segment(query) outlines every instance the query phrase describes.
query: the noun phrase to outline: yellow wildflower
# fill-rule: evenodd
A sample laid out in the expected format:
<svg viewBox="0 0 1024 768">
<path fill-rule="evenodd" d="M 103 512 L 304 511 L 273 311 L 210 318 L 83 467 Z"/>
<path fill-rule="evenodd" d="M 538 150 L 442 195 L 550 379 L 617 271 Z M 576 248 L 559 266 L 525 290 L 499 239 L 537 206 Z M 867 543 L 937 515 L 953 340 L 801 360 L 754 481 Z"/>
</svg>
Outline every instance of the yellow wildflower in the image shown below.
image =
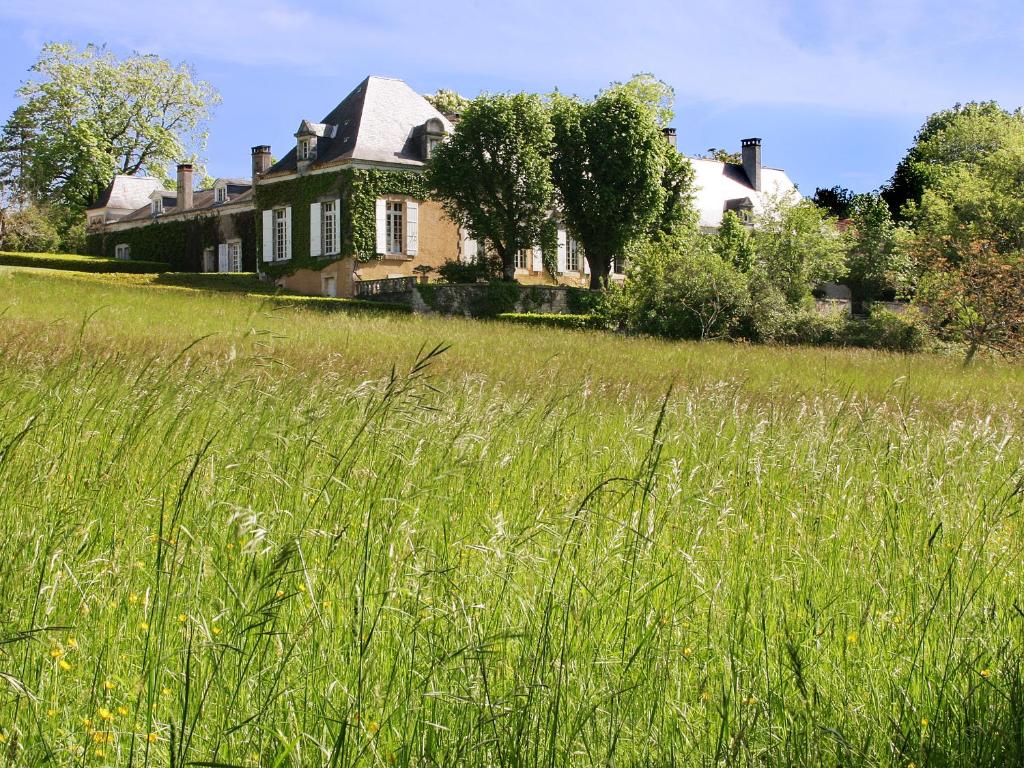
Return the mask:
<svg viewBox="0 0 1024 768">
<path fill-rule="evenodd" d="M 103 688 L 109 691 L 116 689 L 116 684 L 112 681 L 108 680 L 103 683 Z"/>
<path fill-rule="evenodd" d="M 213 625 L 211 630 L 214 635 L 219 635 L 222 631 L 220 627 L 216 625 Z"/>
<path fill-rule="evenodd" d="M 167 696 L 171 695 L 172 691 L 169 687 L 163 687 L 161 690 L 162 695 Z"/>
<path fill-rule="evenodd" d="M 923 728 L 927 728 L 929 724 L 929 720 L 926 718 L 922 718 L 920 722 L 921 722 L 922 729 Z"/>
<path fill-rule="evenodd" d="M 683 653 L 684 657 L 688 657 L 692 656 L 693 652 L 692 648 L 690 647 L 686 647 L 683 649 Z"/>
<path fill-rule="evenodd" d="M 305 584 L 300 584 L 298 588 L 300 592 L 306 592 L 306 588 Z"/>
<path fill-rule="evenodd" d="M 78 644 L 77 639 L 73 636 L 68 637 L 66 643 L 69 648 L 74 649 L 78 649 Z"/>
<path fill-rule="evenodd" d="M 129 714 L 129 710 L 125 707 L 123 706 L 119 706 L 116 710 L 119 715 L 122 716 L 126 716 Z"/>
<path fill-rule="evenodd" d="M 87 717 L 82 719 L 82 723 L 84 727 L 88 728 L 91 727 L 92 723 L 92 719 Z"/>
<path fill-rule="evenodd" d="M 50 653 L 51 657 L 55 658 L 61 658 L 64 654 L 64 650 L 61 648 L 56 646 L 51 649 Z"/>
<path fill-rule="evenodd" d="M 55 708 L 48 708 L 47 711 L 47 715 L 50 717 L 54 717 L 58 714 L 58 710 Z"/>
<path fill-rule="evenodd" d="M 135 593 L 131 593 L 128 598 L 129 603 L 134 604 L 138 602 L 138 597 Z"/>
<path fill-rule="evenodd" d="M 187 621 L 187 615 L 183 613 L 178 615 L 178 618 L 179 622 L 183 623 Z"/>
<path fill-rule="evenodd" d="M 105 756 L 105 751 L 101 748 L 96 748 L 94 752 L 94 756 L 101 758 Z"/>
<path fill-rule="evenodd" d="M 380 725 L 375 721 L 373 721 L 369 724 L 368 729 L 371 734 L 375 734 L 379 731 Z"/>
<path fill-rule="evenodd" d="M 139 623 L 139 629 L 143 631 L 147 631 L 149 629 L 149 625 L 147 622 L 143 621 Z"/>
<path fill-rule="evenodd" d="M 284 591 L 280 589 L 276 591 L 276 597 L 279 598 L 283 597 L 285 593 L 284 592 Z"/>
<path fill-rule="evenodd" d="M 856 632 L 851 632 L 847 637 L 847 642 L 850 644 L 857 644 L 859 637 Z"/>
<path fill-rule="evenodd" d="M 1 732 L 0 733 L 0 744 L 2 744 L 6 742 L 7 741 L 7 737 L 5 733 Z"/>
<path fill-rule="evenodd" d="M 980 671 L 980 673 L 982 677 L 987 679 L 991 676 L 991 672 L 992 671 L 987 668 L 985 668 Z"/>
<path fill-rule="evenodd" d="M 97 713 L 101 719 L 106 720 L 114 720 L 114 715 L 110 710 L 106 708 L 100 708 Z"/>
<path fill-rule="evenodd" d="M 154 743 L 157 741 L 158 737 L 156 733 L 152 732 L 148 734 L 147 739 L 149 743 Z"/>
<path fill-rule="evenodd" d="M 62 658 L 58 663 L 59 667 L 64 671 L 68 671 L 72 669 L 72 665 L 69 662 Z"/>
</svg>

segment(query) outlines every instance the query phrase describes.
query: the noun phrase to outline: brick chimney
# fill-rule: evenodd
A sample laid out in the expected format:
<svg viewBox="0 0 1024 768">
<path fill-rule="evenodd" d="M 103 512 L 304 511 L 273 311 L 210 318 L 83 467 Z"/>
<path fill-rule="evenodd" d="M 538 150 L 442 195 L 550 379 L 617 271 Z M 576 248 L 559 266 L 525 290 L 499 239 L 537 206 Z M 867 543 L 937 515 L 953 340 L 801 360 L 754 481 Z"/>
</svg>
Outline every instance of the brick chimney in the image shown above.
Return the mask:
<svg viewBox="0 0 1024 768">
<path fill-rule="evenodd" d="M 674 148 L 677 146 L 677 132 L 675 128 L 671 127 L 666 127 L 662 129 L 663 134 L 670 145 Z"/>
<path fill-rule="evenodd" d="M 267 172 L 271 166 L 271 147 L 267 145 L 252 146 L 252 172 L 253 180 Z"/>
<path fill-rule="evenodd" d="M 193 165 L 190 163 L 182 163 L 177 165 L 177 194 L 176 207 L 178 211 L 190 210 L 193 206 Z"/>
<path fill-rule="evenodd" d="M 742 155 L 742 164 L 745 172 L 752 186 L 756 191 L 761 192 L 762 188 L 761 138 L 748 138 L 741 141 Z"/>
</svg>

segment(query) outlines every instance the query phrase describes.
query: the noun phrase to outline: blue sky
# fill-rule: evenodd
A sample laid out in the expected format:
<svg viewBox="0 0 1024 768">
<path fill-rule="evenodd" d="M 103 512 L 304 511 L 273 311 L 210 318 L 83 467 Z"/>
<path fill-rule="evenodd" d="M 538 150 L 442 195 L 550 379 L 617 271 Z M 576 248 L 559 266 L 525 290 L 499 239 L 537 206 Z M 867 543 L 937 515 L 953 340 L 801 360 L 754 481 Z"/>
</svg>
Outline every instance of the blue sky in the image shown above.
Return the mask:
<svg viewBox="0 0 1024 768">
<path fill-rule="evenodd" d="M 5 118 L 15 106 L 14 92 L 46 40 L 106 43 L 119 54 L 136 49 L 189 63 L 224 96 L 209 127 L 208 170 L 214 176 L 247 176 L 250 145 L 269 142 L 281 156 L 302 118 L 319 120 L 368 73 L 401 77 L 422 93 L 448 86 L 470 96 L 485 91 L 558 89 L 587 96 L 636 72 L 649 71 L 676 87 L 679 146 L 690 154 L 712 147 L 738 148 L 741 137 L 762 136 L 765 164 L 786 168 L 805 193 L 837 183 L 863 192 L 880 186 L 890 175 L 926 115 L 962 100 L 996 99 L 1009 108 L 1024 105 L 1024 19 L 1019 0 L 817 0 L 734 0 L 730 2 L 569 0 L 565 2 L 458 0 L 389 3 L 340 0 L 186 0 L 133 4 L 127 13 L 116 0 L 0 0 L 0 112 Z"/>
</svg>

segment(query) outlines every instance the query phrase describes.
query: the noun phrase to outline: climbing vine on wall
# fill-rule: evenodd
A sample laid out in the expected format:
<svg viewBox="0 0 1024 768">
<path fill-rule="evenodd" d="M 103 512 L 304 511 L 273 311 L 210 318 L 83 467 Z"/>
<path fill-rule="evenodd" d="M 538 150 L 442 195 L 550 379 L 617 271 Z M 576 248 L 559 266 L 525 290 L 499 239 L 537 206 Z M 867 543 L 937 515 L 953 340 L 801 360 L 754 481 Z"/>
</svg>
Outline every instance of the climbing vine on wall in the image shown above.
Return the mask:
<svg viewBox="0 0 1024 768">
<path fill-rule="evenodd" d="M 284 205 L 292 206 L 292 259 L 282 263 L 261 262 L 260 268 L 272 277 L 288 274 L 300 269 L 320 269 L 338 259 L 353 256 L 359 261 L 366 262 L 377 258 L 375 251 L 376 244 L 375 201 L 383 195 L 405 195 L 421 200 L 427 199 L 427 189 L 420 172 L 345 169 L 335 173 L 314 174 L 275 183 L 257 185 L 256 200 L 260 211 Z M 336 257 L 320 258 L 310 256 L 310 204 L 330 198 L 340 199 L 340 252 Z M 256 226 L 262 239 L 262 219 Z"/>
<path fill-rule="evenodd" d="M 555 279 L 558 275 L 558 229 L 557 222 L 552 219 L 547 219 L 543 224 L 541 230 L 541 249 L 543 266 L 546 272 Z"/>
</svg>

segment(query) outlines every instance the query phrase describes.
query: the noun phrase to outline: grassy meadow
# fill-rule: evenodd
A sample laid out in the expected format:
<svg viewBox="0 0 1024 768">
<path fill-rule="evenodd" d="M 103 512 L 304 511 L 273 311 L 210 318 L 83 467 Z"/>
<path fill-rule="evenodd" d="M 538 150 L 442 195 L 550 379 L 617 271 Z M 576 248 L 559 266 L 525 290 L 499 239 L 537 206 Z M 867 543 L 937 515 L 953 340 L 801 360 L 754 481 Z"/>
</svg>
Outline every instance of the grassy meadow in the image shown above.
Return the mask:
<svg viewBox="0 0 1024 768">
<path fill-rule="evenodd" d="M 357 312 L 324 314 L 248 296 L 0 268 L 0 765 L 111 766 L 999 766 L 1024 764 L 1024 601 L 1022 493 L 1024 369 L 989 361 L 965 371 L 956 359 L 857 351 L 676 343 L 476 321 Z"/>
</svg>

